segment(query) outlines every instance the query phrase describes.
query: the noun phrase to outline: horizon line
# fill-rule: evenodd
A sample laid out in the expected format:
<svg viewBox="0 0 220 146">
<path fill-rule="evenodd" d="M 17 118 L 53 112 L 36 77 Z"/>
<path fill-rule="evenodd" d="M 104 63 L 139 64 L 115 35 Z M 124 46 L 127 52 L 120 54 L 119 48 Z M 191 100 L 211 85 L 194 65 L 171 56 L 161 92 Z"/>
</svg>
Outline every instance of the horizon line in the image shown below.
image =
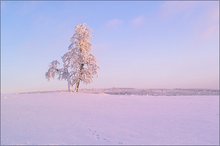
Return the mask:
<svg viewBox="0 0 220 146">
<path fill-rule="evenodd" d="M 140 88 L 124 87 L 112 87 L 110 88 L 83 88 L 79 90 L 79 92 L 83 90 L 95 90 L 93 89 L 99 90 L 114 89 L 131 89 L 146 90 L 213 90 L 217 91 L 215 90 L 219 91 L 220 89 L 218 88 L 219 89 L 215 88 Z M 1 92 L 1 94 L 18 94 L 33 93 L 39 93 L 54 92 L 68 92 L 68 90 L 65 90 L 61 89 L 59 90 L 33 90 L 29 91 L 13 92 Z M 75 91 L 71 91 L 69 92 L 73 92 Z"/>
</svg>

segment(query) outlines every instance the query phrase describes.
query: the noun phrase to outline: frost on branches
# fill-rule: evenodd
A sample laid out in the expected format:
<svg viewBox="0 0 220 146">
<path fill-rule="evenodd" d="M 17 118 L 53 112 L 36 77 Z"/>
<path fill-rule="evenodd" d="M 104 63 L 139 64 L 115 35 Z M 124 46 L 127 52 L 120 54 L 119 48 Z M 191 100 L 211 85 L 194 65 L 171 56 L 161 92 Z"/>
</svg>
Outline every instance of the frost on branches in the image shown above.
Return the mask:
<svg viewBox="0 0 220 146">
<path fill-rule="evenodd" d="M 84 24 L 80 24 L 75 27 L 75 33 L 71 38 L 71 43 L 68 48 L 68 52 L 63 55 L 62 57 L 63 67 L 61 68 L 57 68 L 60 63 L 56 60 L 51 62 L 51 63 L 47 72 L 46 73 L 46 78 L 49 80 L 55 77 L 55 75 L 58 75 L 58 79 L 62 79 L 67 80 L 68 84 L 68 91 L 70 91 L 70 88 L 75 86 L 75 91 L 78 92 L 80 83 L 81 81 L 86 84 L 92 82 L 93 76 L 98 74 L 97 73 L 98 66 L 97 66 L 95 57 L 91 54 L 91 47 L 92 49 L 91 40 L 91 34 L 89 28 Z"/>
</svg>

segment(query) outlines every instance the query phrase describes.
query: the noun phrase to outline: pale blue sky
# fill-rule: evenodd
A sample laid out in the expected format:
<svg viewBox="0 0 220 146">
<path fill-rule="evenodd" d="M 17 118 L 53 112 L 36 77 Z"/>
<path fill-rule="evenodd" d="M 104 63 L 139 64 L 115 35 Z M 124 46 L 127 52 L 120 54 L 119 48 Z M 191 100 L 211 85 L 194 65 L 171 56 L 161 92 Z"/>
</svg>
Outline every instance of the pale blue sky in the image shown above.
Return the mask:
<svg viewBox="0 0 220 146">
<path fill-rule="evenodd" d="M 81 88 L 100 88 L 123 87 L 146 88 L 219 88 L 219 1 L 214 1 L 210 2 L 188 1 L 180 2 L 166 1 L 118 2 L 114 1 L 94 2 L 55 1 L 41 2 L 32 1 L 16 2 L 1 2 L 1 92 L 12 92 L 40 90 L 58 90 L 67 88 L 66 81 L 53 80 L 49 82 L 45 79 L 45 74 L 51 61 L 55 59 L 61 61 L 60 57 L 66 52 L 75 26 L 80 23 L 87 23 L 93 31 L 93 53 L 96 57 L 100 69 L 97 78 L 94 78 L 94 82 L 88 85 L 82 85 Z"/>
</svg>

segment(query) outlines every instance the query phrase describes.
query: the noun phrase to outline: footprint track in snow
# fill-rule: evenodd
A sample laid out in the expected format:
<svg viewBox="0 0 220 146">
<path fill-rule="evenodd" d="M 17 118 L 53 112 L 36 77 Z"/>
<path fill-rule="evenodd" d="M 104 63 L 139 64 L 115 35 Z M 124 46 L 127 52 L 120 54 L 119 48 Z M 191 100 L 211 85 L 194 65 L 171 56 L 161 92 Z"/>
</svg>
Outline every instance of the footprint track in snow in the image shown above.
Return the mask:
<svg viewBox="0 0 220 146">
<path fill-rule="evenodd" d="M 110 140 L 104 137 L 100 136 L 100 134 L 97 134 L 99 133 L 95 130 L 91 130 L 93 129 L 88 128 L 89 132 L 94 136 L 96 136 L 94 137 L 98 140 L 102 140 L 108 142 L 110 142 Z"/>
</svg>

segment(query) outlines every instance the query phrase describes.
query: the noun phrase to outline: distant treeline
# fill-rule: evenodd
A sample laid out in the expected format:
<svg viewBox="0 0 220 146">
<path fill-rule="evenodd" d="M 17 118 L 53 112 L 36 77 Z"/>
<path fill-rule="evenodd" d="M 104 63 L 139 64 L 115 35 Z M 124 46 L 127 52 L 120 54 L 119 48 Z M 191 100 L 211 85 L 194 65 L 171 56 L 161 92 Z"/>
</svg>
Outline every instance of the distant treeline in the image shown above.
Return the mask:
<svg viewBox="0 0 220 146">
<path fill-rule="evenodd" d="M 142 95 L 159 96 L 171 96 L 188 95 L 219 95 L 219 90 L 211 89 L 178 89 L 180 88 L 172 89 L 144 89 L 126 88 L 111 88 L 107 89 L 82 89 L 82 92 L 91 93 L 102 93 L 114 95 Z"/>
<path fill-rule="evenodd" d="M 199 95 L 219 95 L 219 90 L 213 89 L 183 89 L 179 88 L 171 89 L 145 89 L 127 88 L 108 88 L 104 89 L 81 89 L 80 92 L 83 93 L 101 94 L 120 95 L 140 95 L 159 96 L 174 96 Z M 67 92 L 67 90 L 57 90 L 53 91 L 41 91 L 25 92 L 19 93 L 21 94 L 25 94 L 42 93 L 61 92 Z"/>
</svg>

